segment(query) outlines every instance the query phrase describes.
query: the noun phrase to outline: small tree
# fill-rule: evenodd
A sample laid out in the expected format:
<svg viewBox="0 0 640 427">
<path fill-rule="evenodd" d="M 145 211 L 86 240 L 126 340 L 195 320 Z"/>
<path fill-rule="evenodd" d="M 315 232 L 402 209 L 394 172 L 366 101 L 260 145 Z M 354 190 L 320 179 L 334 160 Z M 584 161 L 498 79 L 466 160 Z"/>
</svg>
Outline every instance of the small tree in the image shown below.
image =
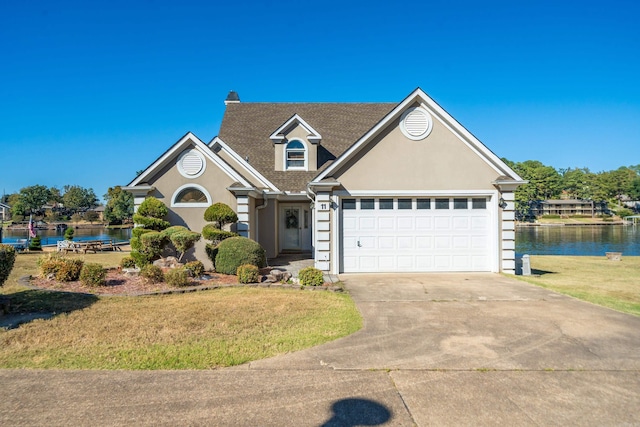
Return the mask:
<svg viewBox="0 0 640 427">
<path fill-rule="evenodd" d="M 215 203 L 207 208 L 204 214 L 204 219 L 212 224 L 205 225 L 202 231 L 202 234 L 205 239 L 211 240 L 214 247 L 222 241 L 228 238 L 237 236 L 238 234 L 223 230 L 224 225 L 236 223 L 238 218 L 236 213 L 227 205 L 223 203 Z"/>
<path fill-rule="evenodd" d="M 163 218 L 169 213 L 167 208 L 163 202 L 154 197 L 149 197 L 142 202 L 133 218 L 137 226 L 132 232 L 133 236 L 131 240 L 132 253 L 132 257 L 138 261 L 143 259 L 151 261 L 160 257 L 167 240 L 165 235 L 161 232 L 170 226 L 170 223 Z M 138 253 L 145 256 L 134 255 Z"/>
<path fill-rule="evenodd" d="M 193 247 L 197 241 L 199 241 L 202 234 L 186 230 L 174 233 L 170 236 L 170 240 L 173 245 L 180 254 L 179 257 L 179 261 L 181 261 L 185 253 Z"/>
</svg>

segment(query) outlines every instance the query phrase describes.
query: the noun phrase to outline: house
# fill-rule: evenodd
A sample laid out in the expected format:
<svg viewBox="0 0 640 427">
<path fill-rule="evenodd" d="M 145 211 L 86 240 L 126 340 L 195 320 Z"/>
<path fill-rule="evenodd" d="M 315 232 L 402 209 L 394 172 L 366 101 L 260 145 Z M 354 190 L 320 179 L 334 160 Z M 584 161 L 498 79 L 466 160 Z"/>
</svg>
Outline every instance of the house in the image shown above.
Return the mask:
<svg viewBox="0 0 640 427">
<path fill-rule="evenodd" d="M 0 221 L 6 221 L 10 220 L 11 216 L 11 207 L 8 205 L 4 203 L 0 202 Z"/>
<path fill-rule="evenodd" d="M 607 205 L 606 201 L 600 202 L 595 202 L 591 200 L 571 199 L 566 199 L 554 200 L 550 199 L 539 202 L 535 210 L 535 215 L 538 216 L 551 215 L 570 216 L 577 215 L 594 217 L 595 215 L 607 213 Z"/>
<path fill-rule="evenodd" d="M 205 224 L 203 213 L 211 203 L 222 202 L 236 210 L 239 220 L 234 231 L 260 242 L 270 258 L 288 252 L 310 252 L 317 268 L 329 273 L 355 272 L 436 271 L 480 271 L 515 273 L 515 253 L 514 190 L 525 182 L 511 169 L 424 92 L 419 87 L 398 103 L 243 103 L 235 92 L 229 93 L 219 135 L 207 144 L 188 132 L 123 189 L 133 193 L 136 208 L 146 197 L 155 196 L 169 207 L 169 222 L 200 231 Z M 196 246 L 196 258 L 206 260 L 203 241 Z"/>
</svg>

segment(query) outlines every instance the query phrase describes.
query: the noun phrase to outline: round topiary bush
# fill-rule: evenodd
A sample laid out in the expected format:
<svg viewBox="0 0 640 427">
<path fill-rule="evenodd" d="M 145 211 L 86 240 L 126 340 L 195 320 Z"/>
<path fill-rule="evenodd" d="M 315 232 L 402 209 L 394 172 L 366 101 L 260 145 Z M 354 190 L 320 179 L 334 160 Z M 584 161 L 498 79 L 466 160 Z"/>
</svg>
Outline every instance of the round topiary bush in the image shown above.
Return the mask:
<svg viewBox="0 0 640 427">
<path fill-rule="evenodd" d="M 159 283 L 164 281 L 164 275 L 161 268 L 156 266 L 152 264 L 148 264 L 141 268 L 140 274 L 147 282 L 152 283 Z"/>
<path fill-rule="evenodd" d="M 205 271 L 205 268 L 202 262 L 197 260 L 195 261 L 189 262 L 184 265 L 184 268 L 189 272 L 190 272 L 193 277 L 198 277 L 203 275 Z"/>
<path fill-rule="evenodd" d="M 12 270 L 13 266 L 15 262 L 16 252 L 12 246 L 8 245 L 4 245 L 0 244 L 0 286 L 2 286 L 8 277 Z"/>
<path fill-rule="evenodd" d="M 130 256 L 125 256 L 127 257 L 122 258 L 119 264 L 122 269 L 131 268 L 135 268 L 136 264 L 134 259 Z"/>
<path fill-rule="evenodd" d="M 318 269 L 311 267 L 307 267 L 300 270 L 298 276 L 300 283 L 304 286 L 320 286 L 324 284 L 324 279 L 322 271 Z"/>
<path fill-rule="evenodd" d="M 259 282 L 259 278 L 260 276 L 258 267 L 254 265 L 248 264 L 243 264 L 237 268 L 237 272 L 236 274 L 240 283 L 245 284 L 251 283 L 255 283 Z"/>
<path fill-rule="evenodd" d="M 165 274 L 165 281 L 168 285 L 176 287 L 183 287 L 189 285 L 189 274 L 186 268 L 182 267 L 183 268 L 177 268 L 169 270 Z"/>
<path fill-rule="evenodd" d="M 84 285 L 93 287 L 102 286 L 106 285 L 106 271 L 101 264 L 95 263 L 85 263 L 82 268 L 79 276 L 80 280 Z"/>
<path fill-rule="evenodd" d="M 266 250 L 255 241 L 245 237 L 238 236 L 227 239 L 223 241 L 213 250 L 207 251 L 210 256 L 215 255 L 212 259 L 216 271 L 223 274 L 236 274 L 238 267 L 244 264 L 250 264 L 261 268 L 266 266 Z"/>
</svg>

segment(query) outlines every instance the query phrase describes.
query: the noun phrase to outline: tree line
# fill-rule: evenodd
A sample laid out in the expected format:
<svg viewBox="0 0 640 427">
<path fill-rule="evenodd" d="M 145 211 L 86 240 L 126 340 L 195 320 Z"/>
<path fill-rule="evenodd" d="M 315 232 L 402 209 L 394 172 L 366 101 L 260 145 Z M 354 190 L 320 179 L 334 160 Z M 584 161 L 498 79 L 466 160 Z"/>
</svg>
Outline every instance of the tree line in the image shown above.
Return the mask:
<svg viewBox="0 0 640 427">
<path fill-rule="evenodd" d="M 515 194 L 517 213 L 521 216 L 529 216 L 533 205 L 544 200 L 565 198 L 572 199 L 591 200 L 595 202 L 607 202 L 613 212 L 620 214 L 627 210 L 622 203 L 625 199 L 636 201 L 640 200 L 640 165 L 626 166 L 613 170 L 594 173 L 587 168 L 575 168 L 557 169 L 535 160 L 529 160 L 522 162 L 513 162 L 506 159 L 501 159 L 524 179 L 530 182 L 519 187 Z"/>
<path fill-rule="evenodd" d="M 23 221 L 30 216 L 50 221 L 58 221 L 71 219 L 78 220 L 82 218 L 91 221 L 97 220 L 98 213 L 91 211 L 100 205 L 93 189 L 74 185 L 65 185 L 62 191 L 55 187 L 47 187 L 42 184 L 22 188 L 19 192 L 3 196 L 2 201 L 11 206 L 11 216 L 13 221 L 18 222 Z M 107 193 L 103 196 L 106 202 L 104 214 L 104 220 L 111 224 L 122 223 L 130 220 L 133 214 L 133 195 L 116 186 L 109 188 Z"/>
</svg>

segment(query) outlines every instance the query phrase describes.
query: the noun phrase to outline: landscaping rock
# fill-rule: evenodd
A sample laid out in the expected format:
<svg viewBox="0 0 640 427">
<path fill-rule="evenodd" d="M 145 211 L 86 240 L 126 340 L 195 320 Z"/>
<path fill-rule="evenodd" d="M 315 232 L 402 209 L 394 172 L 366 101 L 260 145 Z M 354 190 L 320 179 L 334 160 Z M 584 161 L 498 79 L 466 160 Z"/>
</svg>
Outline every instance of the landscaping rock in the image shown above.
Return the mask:
<svg viewBox="0 0 640 427">
<path fill-rule="evenodd" d="M 124 276 L 135 277 L 139 276 L 140 272 L 140 269 L 138 268 L 124 268 L 122 271 L 122 272 Z"/>
<path fill-rule="evenodd" d="M 178 259 L 172 256 L 169 256 L 165 258 L 161 258 L 153 262 L 153 265 L 162 268 L 167 268 L 172 269 L 183 266 L 183 264 L 178 261 Z"/>
</svg>

